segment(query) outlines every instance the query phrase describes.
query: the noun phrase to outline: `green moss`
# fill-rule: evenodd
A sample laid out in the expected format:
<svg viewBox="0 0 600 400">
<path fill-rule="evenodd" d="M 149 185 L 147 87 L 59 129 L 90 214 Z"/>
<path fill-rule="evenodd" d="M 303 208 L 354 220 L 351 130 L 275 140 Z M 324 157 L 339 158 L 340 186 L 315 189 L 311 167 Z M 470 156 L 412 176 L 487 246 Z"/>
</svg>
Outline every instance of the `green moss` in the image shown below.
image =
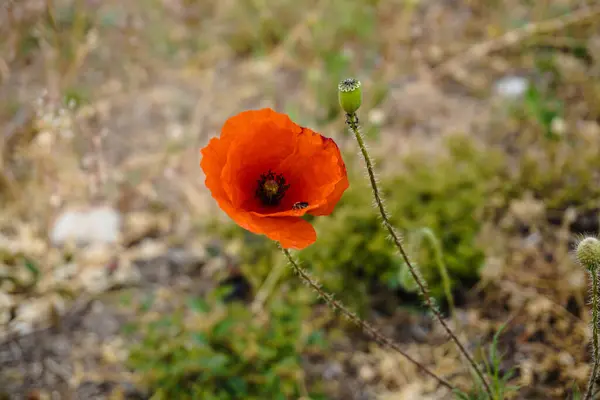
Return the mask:
<svg viewBox="0 0 600 400">
<path fill-rule="evenodd" d="M 258 315 L 252 313 L 247 305 L 239 303 L 223 304 L 218 302 L 211 304 L 199 298 L 189 302 L 187 309 L 172 313 L 157 320 L 139 325 L 142 341 L 130 352 L 129 365 L 149 390 L 153 399 L 277 399 L 300 398 L 302 394 L 300 386 L 303 379 L 301 360 L 302 352 L 311 349 L 319 349 L 322 345 L 319 334 L 312 334 L 304 329 L 303 324 L 308 309 L 297 302 L 292 303 L 279 297 Z"/>
</svg>

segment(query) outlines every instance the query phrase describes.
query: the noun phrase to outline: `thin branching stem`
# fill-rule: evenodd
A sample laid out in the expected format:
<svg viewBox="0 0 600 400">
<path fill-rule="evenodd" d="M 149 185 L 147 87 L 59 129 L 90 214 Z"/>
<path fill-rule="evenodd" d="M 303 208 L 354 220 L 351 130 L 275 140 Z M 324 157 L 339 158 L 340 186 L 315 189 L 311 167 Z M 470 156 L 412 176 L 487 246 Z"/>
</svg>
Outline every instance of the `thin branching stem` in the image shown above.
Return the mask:
<svg viewBox="0 0 600 400">
<path fill-rule="evenodd" d="M 588 400 L 592 398 L 595 383 L 600 362 L 599 351 L 598 324 L 598 273 L 596 269 L 590 271 L 592 279 L 592 327 L 593 335 L 592 339 L 593 349 L 593 358 L 594 360 L 591 374 L 590 375 L 585 397 L 584 400 Z"/>
<path fill-rule="evenodd" d="M 355 136 L 359 146 L 366 165 L 373 193 L 376 203 L 384 224 L 400 253 L 419 289 L 424 299 L 427 306 L 433 313 L 444 329 L 456 345 L 459 350 L 466 358 L 485 387 L 487 393 L 491 400 L 493 397 L 492 390 L 480 369 L 470 354 L 447 324 L 436 306 L 426 286 L 425 282 L 420 276 L 415 267 L 411 262 L 402 244 L 399 236 L 391 224 L 387 212 L 384 207 L 382 198 L 377 183 L 372 162 L 359 128 L 357 115 L 355 113 L 346 115 L 346 122 Z"/>
<path fill-rule="evenodd" d="M 340 301 L 336 300 L 333 296 L 322 289 L 320 284 L 303 269 L 298 264 L 287 249 L 281 248 L 291 265 L 295 273 L 310 287 L 333 309 L 340 312 L 350 320 L 361 328 L 368 334 L 378 343 L 384 347 L 388 347 L 396 351 L 421 370 L 439 382 L 443 386 L 451 390 L 456 390 L 448 381 L 439 376 L 422 364 L 413 358 L 399 347 L 399 345 L 381 333 L 369 324 L 361 319 L 355 314 L 344 306 Z"/>
</svg>

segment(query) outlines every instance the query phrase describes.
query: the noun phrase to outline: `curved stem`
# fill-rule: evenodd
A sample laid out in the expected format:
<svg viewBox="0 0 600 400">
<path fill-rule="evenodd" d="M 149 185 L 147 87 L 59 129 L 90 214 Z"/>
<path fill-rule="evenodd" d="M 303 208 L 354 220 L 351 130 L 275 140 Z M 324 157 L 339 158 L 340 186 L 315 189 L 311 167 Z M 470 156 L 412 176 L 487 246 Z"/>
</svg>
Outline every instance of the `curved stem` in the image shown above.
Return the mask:
<svg viewBox="0 0 600 400">
<path fill-rule="evenodd" d="M 455 314 L 455 308 L 451 288 L 451 283 L 443 257 L 441 244 L 431 229 L 427 228 L 422 228 L 417 231 L 419 235 L 418 239 L 425 238 L 430 242 L 434 252 L 436 264 L 438 267 L 442 280 L 445 295 L 447 299 L 451 314 L 453 317 Z"/>
<path fill-rule="evenodd" d="M 273 267 L 269 273 L 261 286 L 257 292 L 251 305 L 251 309 L 253 313 L 258 313 L 262 308 L 267 299 L 271 294 L 275 286 L 279 280 L 283 273 L 285 264 L 284 263 L 278 264 Z"/>
<path fill-rule="evenodd" d="M 592 325 L 593 335 L 592 339 L 593 349 L 593 358 L 594 360 L 591 374 L 589 380 L 584 400 L 588 400 L 592 398 L 593 391 L 597 373 L 600 362 L 599 351 L 598 326 L 598 273 L 595 269 L 590 272 L 592 277 Z"/>
<path fill-rule="evenodd" d="M 456 345 L 460 352 L 464 355 L 483 384 L 490 399 L 493 399 L 492 391 L 483 373 L 477 365 L 473 358 L 446 323 L 443 318 L 440 312 L 435 305 L 425 283 L 411 262 L 402 244 L 399 236 L 390 222 L 389 217 L 384 207 L 381 195 L 377 184 L 371 159 L 359 129 L 358 122 L 358 118 L 356 114 L 347 114 L 346 123 L 354 134 L 359 146 L 366 165 L 373 193 L 376 203 L 384 224 L 399 251 L 424 298 L 426 304 L 433 313 L 444 329 Z"/>
<path fill-rule="evenodd" d="M 437 375 L 425 366 L 413 358 L 405 352 L 393 341 L 379 332 L 369 324 L 361 319 L 343 305 L 330 294 L 324 291 L 318 282 L 313 279 L 308 273 L 299 266 L 293 258 L 288 250 L 280 247 L 289 261 L 293 269 L 306 284 L 310 287 L 332 308 L 340 312 L 350 320 L 361 328 L 382 346 L 388 347 L 396 351 L 428 375 L 435 379 L 443 386 L 451 390 L 456 390 L 449 382 Z"/>
</svg>

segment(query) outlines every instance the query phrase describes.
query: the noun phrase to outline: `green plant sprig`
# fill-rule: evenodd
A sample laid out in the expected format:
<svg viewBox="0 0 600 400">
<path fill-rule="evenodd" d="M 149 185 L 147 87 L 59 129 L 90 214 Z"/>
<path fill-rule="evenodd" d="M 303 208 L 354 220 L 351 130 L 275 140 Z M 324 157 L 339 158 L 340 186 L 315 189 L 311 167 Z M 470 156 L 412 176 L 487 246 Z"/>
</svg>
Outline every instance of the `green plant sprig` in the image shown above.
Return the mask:
<svg viewBox="0 0 600 400">
<path fill-rule="evenodd" d="M 460 351 L 467 360 L 480 380 L 481 380 L 489 397 L 493 398 L 492 390 L 483 373 L 471 355 L 450 328 L 443 318 L 427 288 L 426 283 L 417 269 L 411 262 L 401 242 L 400 237 L 390 222 L 389 215 L 385 209 L 375 175 L 372 161 L 363 138 L 360 132 L 358 117 L 356 113 L 360 106 L 362 97 L 361 89 L 361 85 L 358 80 L 350 78 L 343 81 L 338 85 L 340 105 L 346 114 L 346 123 L 354 135 L 358 144 L 365 163 L 377 208 L 382 218 L 384 226 L 389 233 L 418 287 L 420 292 L 424 299 L 426 304 Z"/>
<path fill-rule="evenodd" d="M 287 258 L 293 270 L 300 278 L 304 282 L 311 288 L 333 309 L 340 312 L 351 321 L 357 325 L 377 342 L 381 345 L 392 349 L 400 354 L 428 375 L 437 380 L 443 386 L 453 391 L 456 390 L 448 381 L 436 374 L 400 348 L 398 344 L 381 333 L 344 306 L 341 302 L 335 299 L 331 294 L 326 292 L 322 289 L 320 284 L 298 265 L 288 250 L 280 247 Z"/>
</svg>

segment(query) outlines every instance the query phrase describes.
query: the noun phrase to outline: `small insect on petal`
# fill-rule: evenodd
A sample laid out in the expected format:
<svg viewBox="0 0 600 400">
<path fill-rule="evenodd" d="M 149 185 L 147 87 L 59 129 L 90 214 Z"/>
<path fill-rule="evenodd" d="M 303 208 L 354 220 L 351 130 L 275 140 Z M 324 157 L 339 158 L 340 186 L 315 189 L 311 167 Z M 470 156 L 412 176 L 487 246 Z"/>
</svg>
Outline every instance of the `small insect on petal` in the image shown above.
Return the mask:
<svg viewBox="0 0 600 400">
<path fill-rule="evenodd" d="M 298 210 L 306 208 L 309 205 L 308 202 L 297 202 L 293 204 L 292 209 L 294 210 Z"/>
</svg>

